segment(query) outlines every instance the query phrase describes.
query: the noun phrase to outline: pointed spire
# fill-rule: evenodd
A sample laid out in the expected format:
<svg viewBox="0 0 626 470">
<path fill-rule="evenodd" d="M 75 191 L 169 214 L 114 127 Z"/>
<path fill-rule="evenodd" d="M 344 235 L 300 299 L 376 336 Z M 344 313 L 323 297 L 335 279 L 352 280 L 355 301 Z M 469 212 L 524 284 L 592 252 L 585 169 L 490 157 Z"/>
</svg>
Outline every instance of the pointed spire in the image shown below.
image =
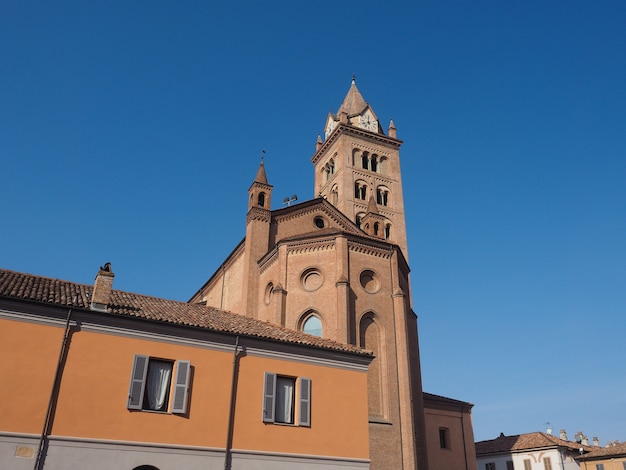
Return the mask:
<svg viewBox="0 0 626 470">
<path fill-rule="evenodd" d="M 323 144 L 323 142 L 320 134 L 318 134 L 318 137 L 316 143 L 316 151 L 318 151 L 321 147 Z"/>
<path fill-rule="evenodd" d="M 368 204 L 368 213 L 379 214 L 377 207 L 376 201 L 375 200 L 373 194 L 369 196 L 371 197 L 370 198 Z"/>
<path fill-rule="evenodd" d="M 394 124 L 393 119 L 391 119 L 390 122 L 388 130 L 388 135 L 393 138 L 396 138 L 397 132 L 396 133 L 396 128 Z"/>
<path fill-rule="evenodd" d="M 349 116 L 359 114 L 368 106 L 356 86 L 356 80 L 353 74 L 351 85 L 349 90 L 344 100 L 337 113 L 339 116 L 343 111 Z"/>
<path fill-rule="evenodd" d="M 262 153 L 260 165 L 255 178 L 254 181 L 260 183 L 264 184 L 268 184 L 267 178 L 264 166 L 264 160 L 265 152 L 263 149 Z"/>
</svg>

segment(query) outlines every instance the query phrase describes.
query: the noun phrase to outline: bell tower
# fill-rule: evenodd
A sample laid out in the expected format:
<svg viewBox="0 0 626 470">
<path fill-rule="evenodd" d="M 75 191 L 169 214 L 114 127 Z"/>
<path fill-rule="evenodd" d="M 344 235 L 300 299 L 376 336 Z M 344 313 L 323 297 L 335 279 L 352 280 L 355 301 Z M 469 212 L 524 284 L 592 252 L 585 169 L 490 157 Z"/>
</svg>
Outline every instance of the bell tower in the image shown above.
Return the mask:
<svg viewBox="0 0 626 470">
<path fill-rule="evenodd" d="M 258 261 L 269 249 L 269 235 L 270 229 L 272 185 L 268 184 L 263 158 L 262 158 L 255 178 L 248 190 L 248 211 L 246 219 L 246 229 L 243 282 L 242 292 L 246 293 L 242 303 L 247 316 L 257 317 L 258 311 L 257 297 L 259 288 L 258 283 L 259 272 Z"/>
<path fill-rule="evenodd" d="M 351 85 L 343 102 L 336 113 L 329 112 L 326 121 L 324 138 L 318 137 L 315 155 L 311 158 L 315 168 L 315 194 L 325 198 L 369 234 L 373 231 L 373 226 L 365 228 L 363 220 L 371 213 L 371 200 L 376 210 L 374 213 L 378 229 L 378 236 L 400 246 L 405 258 L 408 259 L 407 241 L 401 176 L 399 151 L 402 141 L 396 138 L 396 128 L 391 120 L 387 133 L 384 133 L 378 118 L 371 107 L 363 98 L 357 87 L 354 76 Z"/>
</svg>

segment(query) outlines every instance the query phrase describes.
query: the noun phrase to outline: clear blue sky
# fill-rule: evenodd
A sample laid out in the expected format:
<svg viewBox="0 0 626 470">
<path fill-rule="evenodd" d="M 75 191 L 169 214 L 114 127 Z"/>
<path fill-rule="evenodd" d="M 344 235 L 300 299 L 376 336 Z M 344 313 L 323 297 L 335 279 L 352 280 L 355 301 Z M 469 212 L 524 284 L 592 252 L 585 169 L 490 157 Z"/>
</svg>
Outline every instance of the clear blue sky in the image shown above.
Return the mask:
<svg viewBox="0 0 626 470">
<path fill-rule="evenodd" d="M 473 415 L 476 440 L 546 429 L 546 424 L 606 440 L 626 441 L 626 1 L 432 2 L 160 2 L 35 2 L 19 0 L 0 3 L 0 267 L 89 284 L 104 261 L 112 261 L 117 289 L 187 301 L 244 235 L 247 191 L 265 149 L 267 175 L 274 188 L 274 208 L 295 192 L 301 200 L 313 197 L 312 153 L 329 109 L 337 110 L 355 73 L 360 91 L 385 125 L 392 118 L 404 143 L 401 153 L 407 217 L 414 308 L 419 318 L 424 390 L 476 403 Z"/>
</svg>

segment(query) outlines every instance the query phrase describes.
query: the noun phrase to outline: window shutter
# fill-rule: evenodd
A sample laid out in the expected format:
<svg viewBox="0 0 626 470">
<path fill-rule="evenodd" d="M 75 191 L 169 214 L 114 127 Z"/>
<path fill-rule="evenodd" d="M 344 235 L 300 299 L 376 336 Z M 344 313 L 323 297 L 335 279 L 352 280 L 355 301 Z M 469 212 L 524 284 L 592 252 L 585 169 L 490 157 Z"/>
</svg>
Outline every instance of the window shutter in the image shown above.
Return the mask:
<svg viewBox="0 0 626 470">
<path fill-rule="evenodd" d="M 174 392 L 171 413 L 185 414 L 187 410 L 187 402 L 190 371 L 190 361 L 179 360 L 177 363 L 176 378 L 174 386 Z"/>
<path fill-rule="evenodd" d="M 129 409 L 142 409 L 143 400 L 149 357 L 147 356 L 135 354 L 131 377 L 127 407 Z"/>
<path fill-rule="evenodd" d="M 299 422 L 300 426 L 305 426 L 310 427 L 311 423 L 310 411 L 311 407 L 311 380 L 307 378 L 300 378 L 300 401 Z"/>
<path fill-rule="evenodd" d="M 263 410 L 263 422 L 273 423 L 275 415 L 276 382 L 276 374 L 266 372 L 264 380 L 264 387 Z"/>
</svg>

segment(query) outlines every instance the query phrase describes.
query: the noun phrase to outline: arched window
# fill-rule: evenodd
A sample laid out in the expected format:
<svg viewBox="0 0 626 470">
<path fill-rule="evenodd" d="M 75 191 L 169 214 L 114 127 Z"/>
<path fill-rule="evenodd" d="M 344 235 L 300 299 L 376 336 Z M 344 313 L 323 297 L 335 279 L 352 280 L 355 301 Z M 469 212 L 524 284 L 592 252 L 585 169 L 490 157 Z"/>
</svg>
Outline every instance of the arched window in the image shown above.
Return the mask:
<svg viewBox="0 0 626 470">
<path fill-rule="evenodd" d="M 388 189 L 382 186 L 377 187 L 376 196 L 376 201 L 378 205 L 387 206 L 388 206 L 389 193 Z"/>
<path fill-rule="evenodd" d="M 329 180 L 332 175 L 334 174 L 335 166 L 334 159 L 330 159 L 328 163 L 324 166 L 323 170 L 322 170 L 324 174 L 324 180 L 325 182 Z"/>
<path fill-rule="evenodd" d="M 260 192 L 258 196 L 258 200 L 257 202 L 259 207 L 264 207 L 265 201 L 265 194 L 264 192 Z"/>
<path fill-rule="evenodd" d="M 322 323 L 319 317 L 315 315 L 310 315 L 304 322 L 302 328 L 303 332 L 308 334 L 320 337 L 322 336 Z"/>
<path fill-rule="evenodd" d="M 378 168 L 378 156 L 375 154 L 371 156 L 370 163 L 370 167 L 371 171 L 376 172 L 377 172 Z"/>
<path fill-rule="evenodd" d="M 385 239 L 389 239 L 391 234 L 391 226 L 390 224 L 386 224 L 385 227 Z"/>
<path fill-rule="evenodd" d="M 355 181 L 355 198 L 358 199 L 362 200 L 366 200 L 366 198 L 367 186 L 365 182 L 361 181 L 357 181 L 356 183 Z"/>
<path fill-rule="evenodd" d="M 156 467 L 151 465 L 143 465 L 133 468 L 133 470 L 160 470 Z"/>
<path fill-rule="evenodd" d="M 369 155 L 367 152 L 363 152 L 361 159 L 362 168 L 365 169 L 369 169 Z"/>
<path fill-rule="evenodd" d="M 357 227 L 362 228 L 362 220 L 365 215 L 364 213 L 359 213 L 356 215 L 355 222 L 357 226 Z"/>
<path fill-rule="evenodd" d="M 381 331 L 378 324 L 375 322 L 373 313 L 368 313 L 362 317 L 360 324 L 360 346 L 373 352 L 374 358 L 368 369 L 368 375 L 367 379 L 368 383 L 369 412 L 370 416 L 374 416 L 383 417 L 384 413 L 383 383 L 384 355 L 382 348 L 382 344 Z"/>
<path fill-rule="evenodd" d="M 339 196 L 338 191 L 338 187 L 336 183 L 331 189 L 331 203 L 332 201 L 333 205 L 337 205 L 338 203 Z"/>
<path fill-rule="evenodd" d="M 379 230 L 379 223 L 377 222 L 375 222 L 373 227 L 374 229 L 374 235 L 377 236 L 378 236 Z"/>
</svg>

